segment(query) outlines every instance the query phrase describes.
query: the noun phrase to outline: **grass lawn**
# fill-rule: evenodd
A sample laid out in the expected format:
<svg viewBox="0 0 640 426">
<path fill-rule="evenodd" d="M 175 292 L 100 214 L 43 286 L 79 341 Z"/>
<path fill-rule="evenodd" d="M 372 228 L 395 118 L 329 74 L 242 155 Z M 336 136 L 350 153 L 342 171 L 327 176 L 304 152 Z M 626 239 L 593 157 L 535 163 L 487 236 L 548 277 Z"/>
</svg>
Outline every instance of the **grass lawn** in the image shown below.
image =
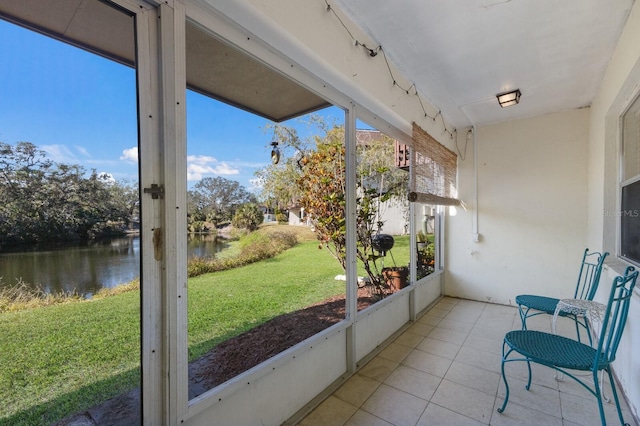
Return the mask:
<svg viewBox="0 0 640 426">
<path fill-rule="evenodd" d="M 189 280 L 188 301 L 188 312 L 189 358 L 192 360 L 201 356 L 218 343 L 252 328 L 278 315 L 300 309 L 345 291 L 345 283 L 334 280 L 335 276 L 342 273 L 340 266 L 326 250 L 319 250 L 317 242 L 305 242 L 273 258 L 239 268 L 196 277 Z"/>
<path fill-rule="evenodd" d="M 21 311 L 0 314 L 0 402 L 0 424 L 15 425 L 36 425 L 49 424 L 67 415 L 89 407 L 98 402 L 139 386 L 140 335 L 139 330 L 139 291 L 134 291 L 113 297 L 91 301 L 70 303 Z"/>
<path fill-rule="evenodd" d="M 0 425 L 32 425 L 49 424 L 139 386 L 140 374 L 140 309 L 139 290 L 104 298 L 0 314 Z M 326 250 L 318 250 L 318 242 L 306 241 L 273 258 L 238 268 L 195 277 L 188 280 L 188 340 L 190 361 L 198 358 L 222 341 L 239 334 L 278 315 L 296 310 L 344 292 L 345 282 L 334 280 L 335 275 L 344 273 Z M 406 264 L 408 257 L 408 237 L 397 238 L 393 252 L 397 265 Z M 392 263 L 387 255 L 386 266 Z"/>
</svg>

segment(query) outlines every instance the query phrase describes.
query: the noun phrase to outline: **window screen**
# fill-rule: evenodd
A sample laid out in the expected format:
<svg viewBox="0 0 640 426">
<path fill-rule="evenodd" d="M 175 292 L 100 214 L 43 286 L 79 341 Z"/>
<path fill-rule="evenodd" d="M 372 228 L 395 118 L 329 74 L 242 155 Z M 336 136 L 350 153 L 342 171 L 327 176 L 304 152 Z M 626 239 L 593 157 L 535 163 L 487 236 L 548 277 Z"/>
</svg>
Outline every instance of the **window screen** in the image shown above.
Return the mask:
<svg viewBox="0 0 640 426">
<path fill-rule="evenodd" d="M 622 155 L 621 191 L 620 226 L 620 256 L 640 265 L 640 95 L 632 104 L 629 109 L 623 116 Z"/>
<path fill-rule="evenodd" d="M 637 263 L 640 264 L 640 180 L 633 183 L 622 187 L 622 206 L 620 218 L 621 230 L 621 256 Z"/>
</svg>

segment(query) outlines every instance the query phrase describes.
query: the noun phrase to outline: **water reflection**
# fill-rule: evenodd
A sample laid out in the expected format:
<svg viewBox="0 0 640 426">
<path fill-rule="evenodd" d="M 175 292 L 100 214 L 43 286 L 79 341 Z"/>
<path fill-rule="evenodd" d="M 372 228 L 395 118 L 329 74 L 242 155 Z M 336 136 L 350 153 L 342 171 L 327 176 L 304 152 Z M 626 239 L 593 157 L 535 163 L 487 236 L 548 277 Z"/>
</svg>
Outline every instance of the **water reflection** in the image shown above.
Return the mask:
<svg viewBox="0 0 640 426">
<path fill-rule="evenodd" d="M 112 287 L 128 282 L 140 276 L 140 241 L 138 235 L 85 243 L 48 245 L 44 244 L 22 247 L 20 252 L 6 252 L 6 246 L 0 254 L 0 286 L 14 285 L 20 278 L 26 283 L 38 286 L 48 292 L 75 292 L 89 297 L 103 287 Z M 227 243 L 213 235 L 188 235 L 188 256 L 211 257 L 226 247 Z"/>
<path fill-rule="evenodd" d="M 228 247 L 227 241 L 213 234 L 188 234 L 187 249 L 188 257 L 214 257 L 215 254 Z"/>
</svg>

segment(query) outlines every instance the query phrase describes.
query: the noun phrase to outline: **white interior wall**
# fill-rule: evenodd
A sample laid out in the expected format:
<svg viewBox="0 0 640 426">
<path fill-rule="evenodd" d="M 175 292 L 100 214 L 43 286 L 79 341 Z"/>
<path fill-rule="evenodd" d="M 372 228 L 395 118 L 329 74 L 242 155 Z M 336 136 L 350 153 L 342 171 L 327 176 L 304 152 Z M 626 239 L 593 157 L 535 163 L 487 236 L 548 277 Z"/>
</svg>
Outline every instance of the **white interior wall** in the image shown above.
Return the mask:
<svg viewBox="0 0 640 426">
<path fill-rule="evenodd" d="M 624 271 L 627 264 L 617 258 L 617 217 L 615 213 L 619 210 L 618 197 L 618 169 L 619 147 L 618 117 L 640 91 L 640 10 L 640 4 L 635 2 L 614 54 L 611 59 L 599 90 L 592 103 L 590 114 L 589 164 L 588 231 L 588 240 L 590 245 L 603 247 L 613 253 L 606 263 L 596 301 L 605 302 L 613 278 Z M 616 375 L 624 390 L 631 409 L 636 419 L 640 418 L 640 359 L 637 355 L 637 350 L 640 346 L 640 289 L 636 288 L 630 307 L 629 317 L 614 366 Z"/>
<path fill-rule="evenodd" d="M 218 398 L 202 398 L 202 402 L 191 410 L 192 415 L 186 423 L 190 425 L 216 426 L 243 425 L 280 425 L 346 372 L 346 333 L 344 329 L 338 329 L 315 342 L 307 341 L 299 345 L 300 349 L 294 354 L 281 354 L 288 359 L 267 373 L 256 379 L 247 379 L 246 384 L 232 393 Z"/>
<path fill-rule="evenodd" d="M 589 195 L 589 223 L 588 234 L 589 242 L 594 245 L 603 245 L 613 253 L 616 249 L 616 222 L 618 173 L 619 145 L 618 118 L 640 90 L 640 22 L 640 5 L 636 2 L 631 12 L 615 52 L 611 59 L 599 90 L 592 103 L 590 122 Z"/>
<path fill-rule="evenodd" d="M 449 209 L 446 232 L 445 294 L 449 295 L 504 304 L 514 304 L 515 295 L 526 293 L 546 294 L 557 297 L 573 293 L 580 261 L 586 244 L 587 192 L 588 108 L 480 127 L 476 130 L 475 147 L 469 147 L 465 161 L 459 160 L 459 194 L 467 209 L 457 208 L 454 217 Z M 472 241 L 472 223 L 476 208 L 474 200 L 475 188 L 474 155 L 477 155 L 478 219 L 479 243 Z"/>
<path fill-rule="evenodd" d="M 409 309 L 409 294 L 406 292 L 393 298 L 387 303 L 384 301 L 379 303 L 382 309 L 371 309 L 358 315 L 356 323 L 356 359 L 360 360 L 381 345 L 386 339 L 392 335 L 410 320 Z"/>
</svg>

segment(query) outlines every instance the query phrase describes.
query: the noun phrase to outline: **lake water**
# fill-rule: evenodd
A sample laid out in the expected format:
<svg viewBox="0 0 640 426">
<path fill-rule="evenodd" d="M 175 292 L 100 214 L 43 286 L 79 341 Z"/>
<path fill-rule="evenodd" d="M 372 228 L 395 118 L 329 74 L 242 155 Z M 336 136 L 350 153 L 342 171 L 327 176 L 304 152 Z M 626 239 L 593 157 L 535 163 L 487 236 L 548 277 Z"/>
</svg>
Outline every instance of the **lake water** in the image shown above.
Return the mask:
<svg viewBox="0 0 640 426">
<path fill-rule="evenodd" d="M 26 283 L 38 286 L 48 292 L 73 291 L 89 297 L 103 287 L 110 288 L 130 281 L 140 276 L 140 241 L 139 236 L 126 237 L 102 240 L 79 244 L 34 245 L 20 252 L 0 252 L 0 286 L 14 285 L 19 277 Z M 188 257 L 198 256 L 202 257 L 213 256 L 227 246 L 224 240 L 217 239 L 215 235 L 188 235 Z"/>
</svg>

